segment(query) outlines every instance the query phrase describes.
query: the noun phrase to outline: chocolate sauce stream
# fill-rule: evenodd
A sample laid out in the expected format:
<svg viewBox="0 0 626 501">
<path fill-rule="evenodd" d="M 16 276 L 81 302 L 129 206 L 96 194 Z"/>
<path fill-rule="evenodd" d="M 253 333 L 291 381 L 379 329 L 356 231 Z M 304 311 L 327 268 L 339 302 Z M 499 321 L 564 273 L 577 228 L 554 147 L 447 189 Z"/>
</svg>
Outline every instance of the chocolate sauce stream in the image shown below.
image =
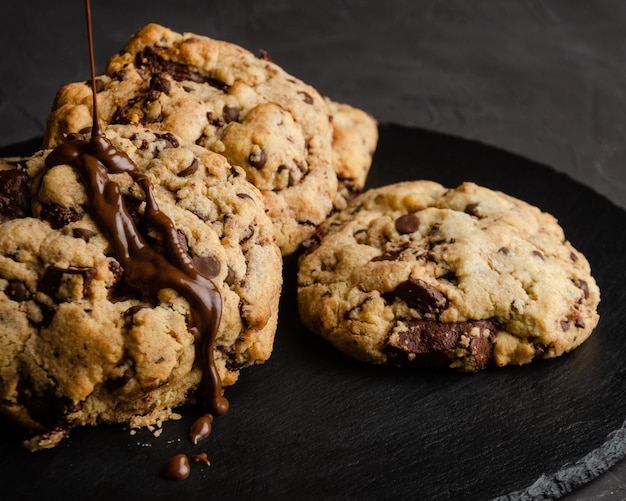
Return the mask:
<svg viewBox="0 0 626 501">
<path fill-rule="evenodd" d="M 49 168 L 63 164 L 72 166 L 79 174 L 89 194 L 90 214 L 113 247 L 116 257 L 124 269 L 123 278 L 128 285 L 147 295 L 154 295 L 162 288 L 172 288 L 187 299 L 191 308 L 191 326 L 196 339 L 196 351 L 202 364 L 203 379 L 202 384 L 207 408 L 214 414 L 224 414 L 228 409 L 228 401 L 222 395 L 221 380 L 214 364 L 213 345 L 221 317 L 222 307 L 222 298 L 212 281 L 197 271 L 189 255 L 181 245 L 175 228 L 171 220 L 159 210 L 150 182 L 125 153 L 116 149 L 100 129 L 97 112 L 93 45 L 90 41 L 89 47 L 92 76 L 93 103 L 94 109 L 92 136 L 90 140 L 75 139 L 59 146 L 48 155 L 45 162 Z M 118 184 L 109 179 L 108 173 L 124 173 L 128 173 L 144 190 L 146 202 L 145 217 L 149 225 L 161 232 L 166 244 L 167 257 L 152 248 L 140 233 L 129 213 Z M 92 34 L 89 0 L 85 0 L 89 37 L 91 42 Z"/>
</svg>

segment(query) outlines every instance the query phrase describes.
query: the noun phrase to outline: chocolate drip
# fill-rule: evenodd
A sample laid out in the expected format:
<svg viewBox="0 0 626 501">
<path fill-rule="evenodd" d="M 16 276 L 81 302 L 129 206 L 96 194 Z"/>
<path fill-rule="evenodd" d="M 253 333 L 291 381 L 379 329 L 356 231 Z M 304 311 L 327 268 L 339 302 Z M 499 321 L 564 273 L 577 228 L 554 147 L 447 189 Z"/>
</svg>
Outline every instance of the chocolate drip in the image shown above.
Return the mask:
<svg viewBox="0 0 626 501">
<path fill-rule="evenodd" d="M 189 434 L 189 438 L 191 442 L 195 445 L 200 441 L 206 438 L 210 435 L 212 426 L 213 418 L 212 414 L 206 414 L 195 420 L 190 429 Z"/>
<path fill-rule="evenodd" d="M 93 47 L 91 41 L 91 19 L 89 0 L 86 1 L 94 108 L 92 136 L 90 140 L 76 138 L 58 147 L 49 154 L 45 161 L 48 167 L 63 164 L 72 166 L 80 176 L 89 193 L 91 215 L 110 242 L 124 271 L 123 279 L 128 286 L 147 295 L 152 295 L 164 288 L 174 289 L 189 301 L 191 309 L 191 328 L 196 340 L 196 346 L 203 371 L 203 387 L 207 406 L 213 414 L 224 414 L 228 409 L 228 402 L 222 395 L 221 380 L 214 364 L 213 345 L 221 317 L 222 299 L 213 282 L 198 271 L 189 255 L 181 244 L 174 223 L 158 208 L 149 179 L 143 174 L 126 154 L 116 149 L 100 129 L 97 110 Z M 142 188 L 145 194 L 146 206 L 144 217 L 151 226 L 161 233 L 165 241 L 166 256 L 156 251 L 139 232 L 128 210 L 119 185 L 108 178 L 108 173 L 128 173 Z"/>
</svg>

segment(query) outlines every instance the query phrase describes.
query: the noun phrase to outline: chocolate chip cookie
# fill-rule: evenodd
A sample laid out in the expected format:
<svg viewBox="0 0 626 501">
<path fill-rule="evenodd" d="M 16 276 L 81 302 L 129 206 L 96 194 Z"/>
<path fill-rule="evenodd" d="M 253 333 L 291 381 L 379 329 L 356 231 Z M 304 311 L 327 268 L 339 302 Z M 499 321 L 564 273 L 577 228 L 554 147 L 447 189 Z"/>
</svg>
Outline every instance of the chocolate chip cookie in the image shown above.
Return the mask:
<svg viewBox="0 0 626 501">
<path fill-rule="evenodd" d="M 71 165 L 45 163 L 54 152 L 40 151 L 23 164 L 0 163 L 0 410 L 38 434 L 28 445 L 33 449 L 55 446 L 74 426 L 118 421 L 135 426 L 155 425 L 175 415 L 174 407 L 196 402 L 203 374 L 198 362 L 197 319 L 188 299 L 173 288 L 161 288 L 155 293 L 124 280 L 129 273 L 91 211 L 85 184 Z M 146 216 L 155 206 L 172 222 L 176 248 L 182 249 L 184 263 L 211 281 L 221 297 L 221 313 L 212 353 L 222 386 L 234 384 L 241 368 L 265 361 L 271 354 L 276 327 L 282 278 L 282 258 L 260 191 L 246 181 L 243 169 L 230 165 L 224 157 L 196 145 L 183 145 L 174 134 L 153 132 L 138 124 L 106 127 L 106 137 L 118 151 L 127 154 L 151 185 L 154 200 L 149 200 L 145 186 L 124 172 L 107 174 L 124 201 L 126 223 L 132 220 L 142 238 L 137 242 L 166 256 L 171 254 L 171 245 L 165 240 L 161 226 L 154 226 Z"/>
<path fill-rule="evenodd" d="M 109 124 L 140 124 L 159 133 L 172 132 L 183 144 L 197 144 L 224 155 L 231 164 L 242 167 L 250 181 L 263 193 L 268 212 L 276 228 L 278 243 L 285 255 L 295 251 L 303 240 L 311 235 L 332 210 L 337 193 L 337 175 L 333 168 L 333 128 L 327 103 L 315 89 L 287 73 L 263 54 L 259 57 L 236 45 L 189 33 L 181 34 L 151 23 L 137 32 L 120 52 L 110 59 L 105 75 L 98 77 L 98 106 L 101 122 Z M 45 142 L 47 148 L 63 143 L 67 134 L 90 128 L 92 111 L 90 87 L 83 82 L 66 85 L 58 92 L 48 121 Z M 349 156 L 343 148 L 341 163 Z M 372 148 L 367 137 L 368 154 Z"/>
<path fill-rule="evenodd" d="M 445 367 L 472 372 L 494 365 L 525 364 L 537 359 L 556 357 L 577 347 L 587 339 L 598 322 L 597 306 L 601 298 L 587 259 L 567 241 L 555 218 L 524 202 L 501 193 L 468 182 L 452 190 L 430 181 L 413 181 L 373 189 L 354 199 L 347 208 L 329 218 L 316 235 L 307 242 L 308 251 L 300 257 L 298 279 L 299 312 L 303 323 L 312 331 L 324 337 L 340 350 L 360 360 L 375 363 Z"/>
</svg>

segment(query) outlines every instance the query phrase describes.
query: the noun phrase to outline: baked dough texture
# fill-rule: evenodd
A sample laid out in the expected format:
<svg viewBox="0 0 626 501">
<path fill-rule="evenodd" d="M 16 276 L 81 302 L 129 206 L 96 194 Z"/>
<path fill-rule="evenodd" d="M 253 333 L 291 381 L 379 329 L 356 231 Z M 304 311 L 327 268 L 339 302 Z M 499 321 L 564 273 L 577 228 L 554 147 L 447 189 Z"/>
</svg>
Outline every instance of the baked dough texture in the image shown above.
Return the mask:
<svg viewBox="0 0 626 501">
<path fill-rule="evenodd" d="M 243 168 L 248 178 L 263 194 L 268 211 L 276 229 L 278 243 L 284 255 L 293 253 L 306 238 L 310 237 L 337 205 L 344 206 L 344 200 L 362 189 L 377 141 L 377 127 L 374 119 L 360 110 L 325 99 L 314 88 L 289 74 L 270 60 L 265 53 L 258 57 L 237 45 L 190 33 L 181 34 L 156 24 L 149 24 L 138 31 L 118 54 L 111 57 L 104 75 L 99 76 L 97 101 L 100 120 L 107 124 L 140 124 L 159 133 L 172 132 L 185 144 L 197 144 L 225 156 L 231 164 Z M 92 121 L 92 94 L 87 81 L 67 85 L 58 91 L 47 125 L 45 147 L 54 147 L 63 142 L 67 134 L 88 129 Z"/>
<path fill-rule="evenodd" d="M 533 206 L 505 194 L 468 182 L 452 190 L 432 181 L 409 181 L 370 190 L 357 197 L 342 211 L 329 218 L 316 235 L 307 242 L 308 251 L 300 257 L 298 279 L 298 302 L 301 321 L 312 331 L 324 337 L 340 350 L 357 359 L 371 363 L 444 367 L 471 372 L 494 366 L 525 364 L 538 359 L 556 357 L 577 347 L 587 339 L 598 322 L 597 308 L 600 294 L 586 258 L 569 243 L 555 218 Z"/>
<path fill-rule="evenodd" d="M 164 288 L 152 297 L 124 285 L 124 272 L 110 244 L 90 215 L 85 188 L 74 168 L 64 165 L 47 168 L 44 162 L 50 151 L 44 150 L 18 165 L 0 164 L 0 346 L 0 410 L 38 435 L 28 445 L 34 449 L 54 446 L 75 426 L 102 423 L 128 423 L 132 426 L 154 425 L 175 416 L 174 407 L 196 402 L 201 370 L 196 354 L 188 301 L 173 290 Z M 235 383 L 241 368 L 266 361 L 272 352 L 282 280 L 282 258 L 260 191 L 247 181 L 242 168 L 231 166 L 222 156 L 195 145 L 184 145 L 171 133 L 156 133 L 139 125 L 113 125 L 104 130 L 115 147 L 129 155 L 152 184 L 159 209 L 173 221 L 181 242 L 199 271 L 212 280 L 223 299 L 222 315 L 214 347 L 215 363 L 224 387 Z M 163 249 L 163 236 L 144 223 L 145 194 L 128 174 L 108 174 L 120 186 L 128 210 L 144 238 L 157 249 Z"/>
</svg>

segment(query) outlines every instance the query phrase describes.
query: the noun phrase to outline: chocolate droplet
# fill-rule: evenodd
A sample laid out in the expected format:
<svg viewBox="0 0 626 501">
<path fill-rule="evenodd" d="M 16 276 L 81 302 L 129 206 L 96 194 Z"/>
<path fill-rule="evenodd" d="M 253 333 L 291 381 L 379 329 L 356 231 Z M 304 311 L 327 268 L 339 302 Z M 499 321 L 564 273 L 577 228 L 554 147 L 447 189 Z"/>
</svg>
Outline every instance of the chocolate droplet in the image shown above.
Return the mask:
<svg viewBox="0 0 626 501">
<path fill-rule="evenodd" d="M 210 414 L 206 414 L 195 420 L 190 429 L 189 434 L 189 438 L 191 442 L 195 445 L 210 435 L 213 420 L 213 416 Z"/>
<path fill-rule="evenodd" d="M 187 478 L 190 473 L 190 466 L 188 458 L 185 454 L 177 454 L 170 459 L 161 469 L 161 473 L 163 477 L 174 480 L 181 480 Z"/>
</svg>

